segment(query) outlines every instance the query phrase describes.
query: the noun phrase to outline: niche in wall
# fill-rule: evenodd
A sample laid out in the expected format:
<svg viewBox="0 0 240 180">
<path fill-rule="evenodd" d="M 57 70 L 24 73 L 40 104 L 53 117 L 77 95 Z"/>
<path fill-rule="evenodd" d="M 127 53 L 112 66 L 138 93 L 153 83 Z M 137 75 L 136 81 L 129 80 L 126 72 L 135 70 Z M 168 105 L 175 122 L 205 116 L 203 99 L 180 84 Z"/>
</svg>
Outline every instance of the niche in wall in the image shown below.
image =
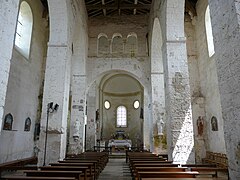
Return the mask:
<svg viewBox="0 0 240 180">
<path fill-rule="evenodd" d="M 24 131 L 30 131 L 31 125 L 31 119 L 29 117 L 25 120 Z"/>
<path fill-rule="evenodd" d="M 13 118 L 12 114 L 10 113 L 6 115 L 4 119 L 3 131 L 4 130 L 12 130 Z"/>
</svg>

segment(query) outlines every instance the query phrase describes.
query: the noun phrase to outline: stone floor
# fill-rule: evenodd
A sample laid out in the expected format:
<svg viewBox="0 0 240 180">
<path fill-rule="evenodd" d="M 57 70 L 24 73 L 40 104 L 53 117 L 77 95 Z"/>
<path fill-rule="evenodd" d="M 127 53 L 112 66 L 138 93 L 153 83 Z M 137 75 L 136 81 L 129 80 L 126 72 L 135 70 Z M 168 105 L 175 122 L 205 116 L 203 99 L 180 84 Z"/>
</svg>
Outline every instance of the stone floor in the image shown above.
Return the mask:
<svg viewBox="0 0 240 180">
<path fill-rule="evenodd" d="M 129 168 L 125 161 L 125 158 L 113 158 L 115 159 L 110 158 L 108 163 L 107 165 L 101 173 L 98 179 L 99 180 L 132 180 Z"/>
</svg>

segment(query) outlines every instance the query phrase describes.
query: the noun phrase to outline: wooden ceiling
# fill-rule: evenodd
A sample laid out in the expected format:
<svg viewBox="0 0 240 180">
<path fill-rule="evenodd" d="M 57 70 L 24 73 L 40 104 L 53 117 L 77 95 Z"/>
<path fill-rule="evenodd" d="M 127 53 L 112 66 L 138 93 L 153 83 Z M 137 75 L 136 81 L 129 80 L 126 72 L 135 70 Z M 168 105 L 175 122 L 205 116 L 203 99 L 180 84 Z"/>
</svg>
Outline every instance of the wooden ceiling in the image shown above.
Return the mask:
<svg viewBox="0 0 240 180">
<path fill-rule="evenodd" d="M 87 11 L 89 17 L 103 16 L 122 15 L 131 15 L 146 14 L 150 13 L 151 5 L 154 0 L 85 0 L 86 7 Z M 196 6 L 197 0 L 185 0 L 185 12 L 189 13 L 190 11 L 194 17 L 195 15 L 196 17 Z M 47 0 L 41 0 L 41 1 L 45 8 L 49 8 L 47 6 Z"/>
<path fill-rule="evenodd" d="M 151 5 L 154 0 L 85 0 L 86 7 L 88 14 L 89 17 L 102 16 L 123 15 L 131 15 L 146 14 L 150 12 L 151 6 Z M 185 7 L 185 11 L 188 12 L 190 11 L 194 16 L 196 15 L 196 11 L 195 9 L 197 1 L 198 0 L 185 0 L 186 2 Z"/>
</svg>

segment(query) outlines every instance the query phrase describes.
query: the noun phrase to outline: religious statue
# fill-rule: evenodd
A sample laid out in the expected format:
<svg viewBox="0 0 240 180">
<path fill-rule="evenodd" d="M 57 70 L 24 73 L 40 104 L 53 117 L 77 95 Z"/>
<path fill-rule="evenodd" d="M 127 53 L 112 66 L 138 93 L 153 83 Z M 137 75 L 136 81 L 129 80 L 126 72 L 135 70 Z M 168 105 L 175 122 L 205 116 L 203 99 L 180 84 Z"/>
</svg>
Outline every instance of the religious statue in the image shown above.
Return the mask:
<svg viewBox="0 0 240 180">
<path fill-rule="evenodd" d="M 202 136 L 203 134 L 204 122 L 203 117 L 199 116 L 197 120 L 197 124 L 198 136 Z"/>
<path fill-rule="evenodd" d="M 159 122 L 157 122 L 158 131 L 158 135 L 163 135 L 163 128 L 164 122 L 162 118 L 160 118 Z"/>
<path fill-rule="evenodd" d="M 214 115 L 211 119 L 212 131 L 218 131 L 218 124 L 217 119 Z"/>
</svg>

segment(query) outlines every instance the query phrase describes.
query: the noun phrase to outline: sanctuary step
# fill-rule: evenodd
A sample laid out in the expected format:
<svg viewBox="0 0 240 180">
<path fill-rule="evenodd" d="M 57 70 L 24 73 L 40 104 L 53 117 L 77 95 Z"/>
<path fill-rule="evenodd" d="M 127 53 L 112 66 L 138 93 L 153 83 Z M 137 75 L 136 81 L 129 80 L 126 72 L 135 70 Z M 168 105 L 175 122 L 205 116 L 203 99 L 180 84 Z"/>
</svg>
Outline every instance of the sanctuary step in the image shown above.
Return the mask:
<svg viewBox="0 0 240 180">
<path fill-rule="evenodd" d="M 113 158 L 111 159 L 115 158 L 120 159 L 125 159 L 126 157 L 126 153 L 124 152 L 111 152 L 113 153 L 109 154 L 109 158 Z"/>
</svg>

